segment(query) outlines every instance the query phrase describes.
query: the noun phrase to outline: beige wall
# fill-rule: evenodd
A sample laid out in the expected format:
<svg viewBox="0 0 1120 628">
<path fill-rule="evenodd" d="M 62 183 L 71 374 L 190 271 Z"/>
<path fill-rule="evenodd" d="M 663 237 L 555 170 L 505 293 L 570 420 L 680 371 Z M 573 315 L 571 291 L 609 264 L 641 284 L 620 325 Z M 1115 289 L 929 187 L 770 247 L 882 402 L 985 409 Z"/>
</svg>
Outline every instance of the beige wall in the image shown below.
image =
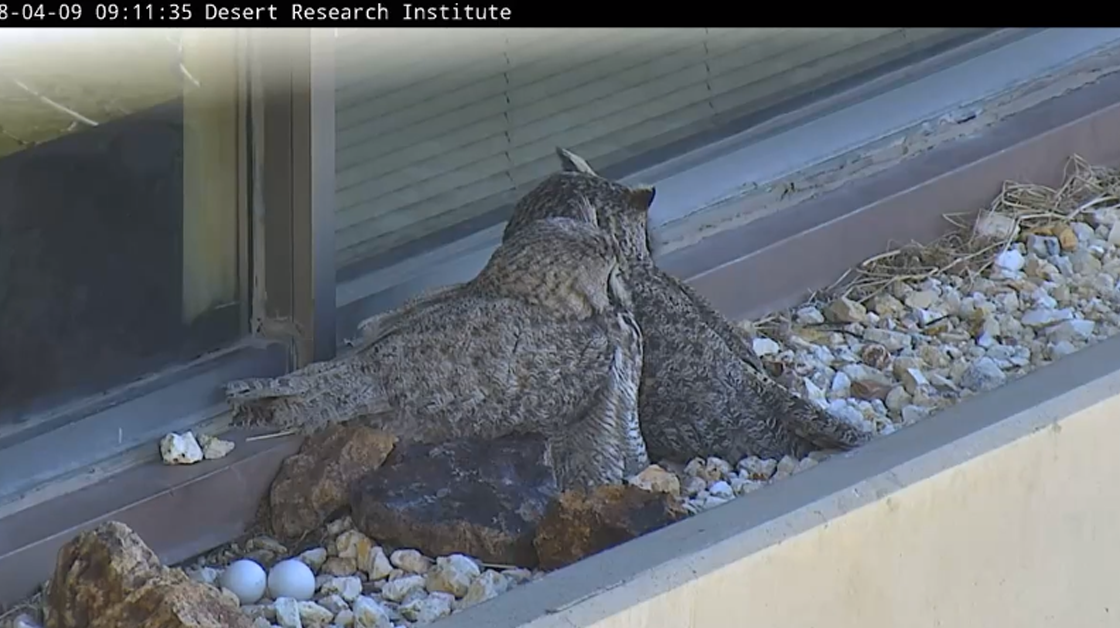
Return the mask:
<svg viewBox="0 0 1120 628">
<path fill-rule="evenodd" d="M 1015 627 L 1118 625 L 1120 618 L 1120 470 L 1116 444 L 1120 438 L 1120 400 L 1117 396 L 991 452 L 755 554 L 686 585 L 591 625 L 598 628 L 649 627 L 781 626 L 785 628 L 876 628 L 954 626 Z"/>
<path fill-rule="evenodd" d="M 733 502 L 584 561 L 492 603 L 448 621 L 448 628 L 460 625 L 617 628 L 770 626 L 786 628 L 1079 627 L 1120 625 L 1120 370 L 1115 372 L 1120 338 L 1114 338 L 863 448 Z"/>
</svg>

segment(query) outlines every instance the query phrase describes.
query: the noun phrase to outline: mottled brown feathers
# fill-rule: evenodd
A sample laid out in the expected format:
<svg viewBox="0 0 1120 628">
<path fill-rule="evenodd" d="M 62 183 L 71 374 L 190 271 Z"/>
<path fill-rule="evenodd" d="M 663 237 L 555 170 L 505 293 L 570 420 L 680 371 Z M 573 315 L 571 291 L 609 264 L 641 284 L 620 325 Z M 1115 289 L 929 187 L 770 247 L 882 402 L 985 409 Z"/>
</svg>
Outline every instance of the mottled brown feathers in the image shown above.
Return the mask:
<svg viewBox="0 0 1120 628">
<path fill-rule="evenodd" d="M 233 382 L 226 390 L 239 418 L 313 430 L 328 423 L 358 419 L 410 441 L 438 442 L 468 436 L 490 438 L 521 431 L 539 432 L 548 435 L 560 482 L 568 487 L 617 482 L 649 463 L 637 421 L 637 390 L 640 377 L 642 344 L 640 332 L 626 306 L 627 296 L 619 278 L 616 241 L 590 223 L 584 206 L 580 219 L 538 220 L 501 245 L 475 280 L 427 294 L 365 326 L 365 335 L 354 351 L 333 361 L 311 365 L 286 377 Z"/>
<path fill-rule="evenodd" d="M 653 261 L 648 244 L 648 210 L 656 194 L 651 186 L 630 187 L 599 176 L 585 160 L 565 149 L 557 149 L 563 170 L 548 177 L 518 203 L 503 235 L 507 239 L 515 238 L 519 230 L 542 218 L 564 216 L 578 219 L 578 205 L 584 198 L 596 207 L 598 224 L 616 238 L 624 255 L 623 277 L 632 295 L 634 314 L 644 338 L 642 382 L 639 393 L 639 417 L 650 455 L 655 459 L 683 460 L 698 456 L 717 455 L 732 460 L 751 454 L 767 457 L 803 454 L 814 448 L 849 448 L 865 441 L 867 434 L 796 396 L 769 378 L 748 344 L 719 313 L 685 283 L 659 269 Z"/>
</svg>

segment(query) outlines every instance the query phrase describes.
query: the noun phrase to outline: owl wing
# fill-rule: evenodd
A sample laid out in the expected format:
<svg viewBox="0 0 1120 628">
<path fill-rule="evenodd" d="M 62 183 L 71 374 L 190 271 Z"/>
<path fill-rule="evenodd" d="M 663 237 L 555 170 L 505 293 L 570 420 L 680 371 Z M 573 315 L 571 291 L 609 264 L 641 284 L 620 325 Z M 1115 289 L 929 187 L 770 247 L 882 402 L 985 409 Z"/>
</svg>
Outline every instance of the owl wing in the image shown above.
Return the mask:
<svg viewBox="0 0 1120 628">
<path fill-rule="evenodd" d="M 453 284 L 425 291 L 413 297 L 395 309 L 372 316 L 361 321 L 357 327 L 358 337 L 354 344 L 359 350 L 374 342 L 398 328 L 402 321 L 406 320 L 420 308 L 429 307 L 460 295 L 465 284 Z"/>
<path fill-rule="evenodd" d="M 496 437 L 513 432 L 540 432 L 550 438 L 559 477 L 588 478 L 592 484 L 619 480 L 626 470 L 645 465 L 646 455 L 637 420 L 637 391 L 641 367 L 641 334 L 627 313 L 581 320 L 557 319 L 545 310 L 511 299 L 467 295 L 432 303 L 417 310 L 367 349 L 368 361 L 381 365 L 377 372 L 390 405 L 402 411 L 384 419 L 383 427 L 397 433 L 411 433 L 424 440 L 466 437 Z"/>
<path fill-rule="evenodd" d="M 719 336 L 732 351 L 748 368 L 744 369 L 748 384 L 759 395 L 769 401 L 775 416 L 782 424 L 803 439 L 822 449 L 849 449 L 866 442 L 870 436 L 858 428 L 818 408 L 808 401 L 797 396 L 770 377 L 764 369 L 760 359 L 749 344 L 733 330 L 732 324 L 693 289 L 684 282 L 662 271 L 665 280 L 675 285 L 682 295 L 693 303 L 695 310 L 706 326 Z"/>
<path fill-rule="evenodd" d="M 765 373 L 762 362 L 753 349 L 740 335 L 735 332 L 730 322 L 721 314 L 702 296 L 686 283 L 671 275 L 659 270 L 665 282 L 681 293 L 687 300 L 691 301 L 697 314 L 710 330 L 716 333 L 729 348 L 740 360 L 759 373 Z"/>
</svg>

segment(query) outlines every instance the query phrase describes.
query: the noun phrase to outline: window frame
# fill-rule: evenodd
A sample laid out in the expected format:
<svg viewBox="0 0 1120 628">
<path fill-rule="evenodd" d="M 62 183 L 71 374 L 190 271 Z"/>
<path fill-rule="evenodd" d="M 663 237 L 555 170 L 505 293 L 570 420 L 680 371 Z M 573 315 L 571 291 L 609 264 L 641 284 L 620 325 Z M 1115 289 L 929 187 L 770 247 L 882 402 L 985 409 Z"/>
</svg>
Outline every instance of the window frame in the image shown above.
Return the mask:
<svg viewBox="0 0 1120 628">
<path fill-rule="evenodd" d="M 27 417 L 22 428 L 0 439 L 0 517 L 82 487 L 104 476 L 98 469 L 145 462 L 158 456 L 154 443 L 168 432 L 204 429 L 212 434 L 228 427 L 228 407 L 222 394 L 225 383 L 236 378 L 277 376 L 314 361 L 334 356 L 333 179 L 334 122 L 333 53 L 331 29 L 300 29 L 277 31 L 238 29 L 239 169 L 238 232 L 239 281 L 244 335 L 231 345 L 184 363 L 175 364 L 130 383 Z"/>
</svg>

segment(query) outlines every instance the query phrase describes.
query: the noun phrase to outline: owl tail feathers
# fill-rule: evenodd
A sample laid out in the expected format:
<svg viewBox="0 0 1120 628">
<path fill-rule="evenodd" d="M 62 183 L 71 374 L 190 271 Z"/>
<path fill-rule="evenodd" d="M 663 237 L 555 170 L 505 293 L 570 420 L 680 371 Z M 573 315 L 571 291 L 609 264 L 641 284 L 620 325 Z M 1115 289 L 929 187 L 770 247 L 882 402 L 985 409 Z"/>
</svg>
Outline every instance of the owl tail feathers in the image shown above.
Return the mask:
<svg viewBox="0 0 1120 628">
<path fill-rule="evenodd" d="M 382 410 L 384 396 L 373 385 L 372 378 L 355 368 L 352 359 L 316 363 L 278 378 L 254 378 L 232 381 L 225 386 L 226 399 L 233 411 L 233 424 L 240 426 L 268 426 L 284 430 L 293 429 L 305 433 L 313 432 L 332 423 L 339 423 Z"/>
<path fill-rule="evenodd" d="M 808 401 L 789 394 L 784 410 L 780 415 L 781 422 L 792 432 L 820 449 L 842 450 L 850 450 L 868 442 L 875 435 L 839 417 L 835 416 L 819 408 Z"/>
</svg>

